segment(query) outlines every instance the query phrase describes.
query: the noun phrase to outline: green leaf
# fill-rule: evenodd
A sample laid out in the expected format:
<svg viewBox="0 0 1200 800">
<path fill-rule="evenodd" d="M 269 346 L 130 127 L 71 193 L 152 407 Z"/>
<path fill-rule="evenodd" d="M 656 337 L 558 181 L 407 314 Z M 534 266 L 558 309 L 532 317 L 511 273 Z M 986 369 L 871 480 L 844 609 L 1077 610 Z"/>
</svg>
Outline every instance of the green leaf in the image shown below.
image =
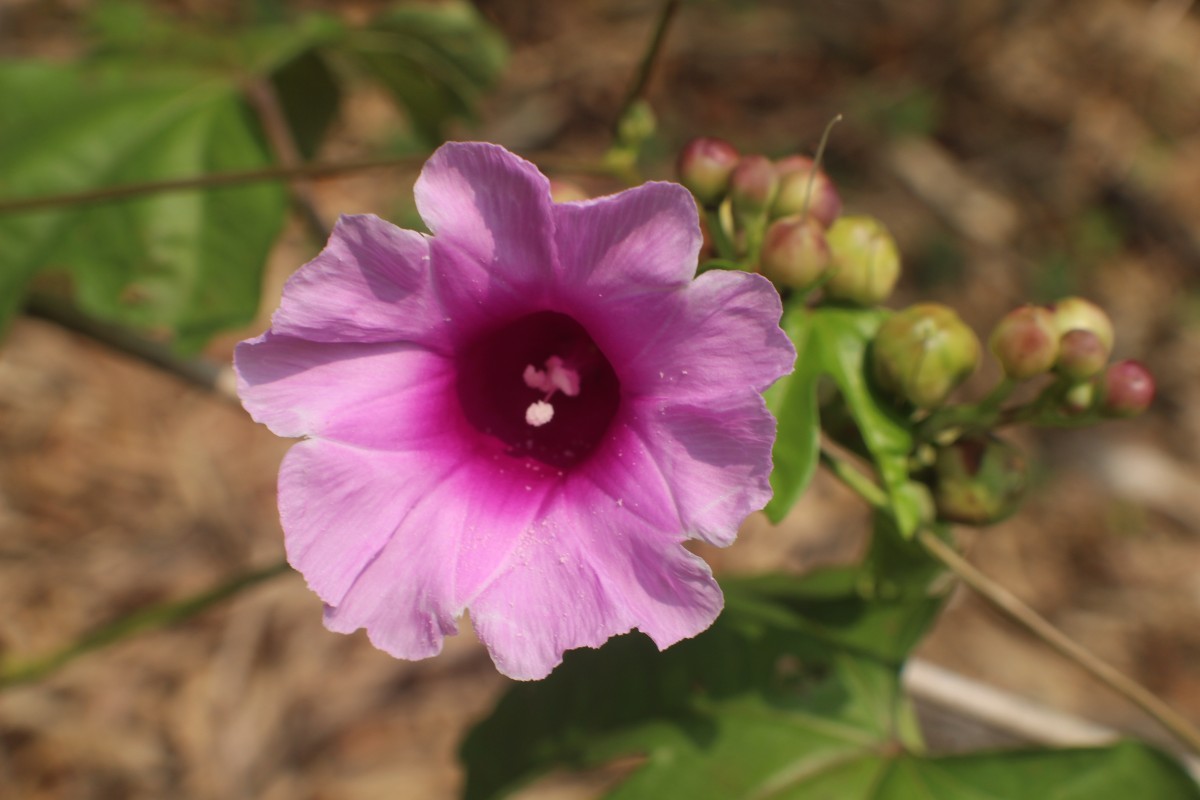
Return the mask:
<svg viewBox="0 0 1200 800">
<path fill-rule="evenodd" d="M 1138 742 L 1124 741 L 1107 747 L 1060 750 L 1024 750 L 922 759 L 908 754 L 896 758 L 871 797 L 877 800 L 907 800 L 918 797 L 933 800 L 1022 800 L 1026 798 L 1052 798 L 1056 800 L 1127 800 L 1131 798 L 1150 800 L 1193 800 L 1200 797 L 1200 789 L 1180 766 L 1164 754 Z"/>
<path fill-rule="evenodd" d="M 859 576 L 855 570 L 831 570 L 803 578 L 772 576 L 726 581 L 726 610 L 710 630 L 661 653 L 641 634 L 616 638 L 601 649 L 570 652 L 562 666 L 543 682 L 514 685 L 490 717 L 474 730 L 462 748 L 468 771 L 467 798 L 497 798 L 555 766 L 596 766 L 624 753 L 646 753 L 650 759 L 624 791 L 645 791 L 631 796 L 728 798 L 805 759 L 840 759 L 872 753 L 891 740 L 895 730 L 911 728 L 906 706 L 900 700 L 896 675 L 903 658 L 937 611 L 938 600 L 907 598 L 904 603 L 865 600 L 858 592 Z M 668 782 L 686 780 L 690 793 L 652 794 Z M 690 777 L 679 775 L 674 764 L 706 762 L 706 768 Z"/>
<path fill-rule="evenodd" d="M 242 187 L 167 193 L 118 202 L 0 215 L 0 323 L 17 310 L 27 283 L 40 270 L 59 270 L 72 276 L 81 308 L 96 316 L 125 325 L 172 329 L 183 347 L 200 345 L 214 330 L 251 321 L 255 313 L 266 255 L 282 225 L 286 210 L 285 193 L 280 185 L 261 184 Z M 6 99 L 0 118 L 0 197 L 33 196 L 265 166 L 272 161 L 234 83 L 177 69 L 149 77 L 100 63 L 76 67 L 31 63 L 0 64 L 0 95 Z"/>
<path fill-rule="evenodd" d="M 543 682 L 515 684 L 462 746 L 468 800 L 503 797 L 553 768 L 591 768 L 622 757 L 641 757 L 628 779 L 607 795 L 612 800 L 737 800 L 743 798 L 869 800 L 988 800 L 1039 797 L 1121 800 L 1136 797 L 1196 800 L 1197 788 L 1173 761 L 1142 745 L 1126 743 L 1104 748 L 1057 751 L 1023 751 L 948 757 L 923 757 L 910 708 L 899 687 L 899 665 L 939 609 L 939 601 L 915 590 L 919 576 L 893 600 L 866 600 L 857 592 L 862 577 L 854 570 L 831 570 L 806 577 L 770 576 L 725 582 L 727 609 L 710 630 L 661 653 L 642 635 L 623 635 L 598 650 L 576 650 Z"/>
<path fill-rule="evenodd" d="M 325 60 L 316 49 L 306 49 L 293 59 L 282 65 L 271 77 L 288 126 L 304 159 L 311 160 L 337 116 L 341 97 L 340 87 Z"/>
<path fill-rule="evenodd" d="M 780 522 L 806 489 L 817 468 L 820 440 L 817 394 L 818 381 L 822 373 L 822 362 L 808 351 L 812 316 L 803 308 L 789 308 L 783 317 L 782 326 L 796 348 L 797 357 L 794 371 L 775 383 L 766 393 L 766 402 L 779 423 L 773 451 L 773 470 L 771 476 L 773 498 L 764 510 L 773 523 Z"/>
<path fill-rule="evenodd" d="M 456 0 L 447 3 L 403 5 L 383 14 L 366 29 L 354 33 L 346 41 L 346 52 L 387 88 L 408 113 L 415 132 L 430 145 L 442 142 L 446 123 L 453 118 L 473 118 L 474 107 L 484 90 L 493 84 L 507 59 L 507 50 L 504 40 L 469 3 Z"/>
<path fill-rule="evenodd" d="M 837 307 L 823 307 L 814 311 L 812 349 L 820 358 L 824 370 L 835 382 L 873 460 L 888 494 L 901 534 L 911 538 L 922 520 L 921 496 L 909 482 L 908 459 L 914 443 L 908 423 L 891 404 L 874 393 L 868 378 L 867 359 L 871 341 L 888 312 L 884 310 Z"/>
<path fill-rule="evenodd" d="M 922 497 L 908 479 L 908 457 L 914 443 L 907 423 L 886 400 L 881 400 L 873 391 L 867 376 L 866 361 L 871 341 L 888 311 L 831 306 L 808 309 L 800 305 L 788 307 L 782 323 L 797 349 L 796 370 L 770 389 L 766 399 L 779 424 L 773 455 L 774 467 L 772 476 L 773 498 L 765 510 L 769 518 L 778 523 L 803 493 L 814 473 L 819 454 L 818 384 L 824 375 L 833 380 L 881 477 L 904 536 L 912 536 L 922 517 Z"/>
</svg>

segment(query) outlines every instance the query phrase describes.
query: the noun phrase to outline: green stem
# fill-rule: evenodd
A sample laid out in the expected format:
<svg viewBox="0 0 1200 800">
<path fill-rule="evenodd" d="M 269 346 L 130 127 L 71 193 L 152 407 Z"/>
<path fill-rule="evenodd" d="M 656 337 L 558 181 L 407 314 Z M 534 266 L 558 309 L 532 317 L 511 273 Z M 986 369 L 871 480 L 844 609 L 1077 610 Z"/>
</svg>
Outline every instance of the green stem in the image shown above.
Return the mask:
<svg viewBox="0 0 1200 800">
<path fill-rule="evenodd" d="M 54 672 L 84 654 L 120 641 L 142 632 L 162 628 L 190 618 L 266 580 L 289 571 L 289 566 L 285 561 L 267 567 L 237 575 L 216 586 L 191 597 L 143 608 L 88 633 L 70 644 L 44 656 L 21 662 L 5 664 L 0 670 L 0 688 L 36 681 Z"/>
<path fill-rule="evenodd" d="M 843 116 L 839 113 L 828 122 L 821 136 L 813 161 L 813 167 L 807 180 L 801 214 L 801 220 L 807 219 L 810 207 L 811 197 L 817 174 L 820 169 L 829 137 L 834 126 L 842 120 Z"/>
<path fill-rule="evenodd" d="M 620 127 L 622 121 L 636 102 L 642 98 L 656 62 L 661 53 L 667 32 L 680 5 L 680 0 L 665 0 L 661 8 L 652 38 L 639 64 L 638 68 L 614 119 L 613 130 L 614 137 Z"/>
<path fill-rule="evenodd" d="M 979 403 L 941 408 L 917 425 L 916 438 L 921 442 L 930 442 L 936 440 L 940 434 L 953 429 L 966 428 L 973 430 L 987 430 L 996 426 L 1007 412 L 1000 411 L 1001 407 L 1017 386 L 1017 382 L 1004 377 Z"/>
<path fill-rule="evenodd" d="M 846 486 L 861 496 L 872 508 L 882 511 L 887 511 L 890 507 L 888 496 L 884 490 L 870 477 L 847 461 L 836 456 L 823 446 L 819 450 L 820 461 L 828 470 Z"/>
<path fill-rule="evenodd" d="M 736 249 L 728 231 L 724 227 L 719 208 L 705 209 L 705 213 L 709 232 L 720 259 L 728 261 L 737 261 Z"/>
</svg>

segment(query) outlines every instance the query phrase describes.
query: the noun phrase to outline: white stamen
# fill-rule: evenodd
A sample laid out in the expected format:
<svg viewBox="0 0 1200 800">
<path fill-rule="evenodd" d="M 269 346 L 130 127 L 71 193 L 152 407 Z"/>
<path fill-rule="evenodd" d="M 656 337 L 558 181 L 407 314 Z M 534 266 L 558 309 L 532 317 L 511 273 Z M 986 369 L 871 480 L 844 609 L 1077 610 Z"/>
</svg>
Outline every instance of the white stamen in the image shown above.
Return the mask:
<svg viewBox="0 0 1200 800">
<path fill-rule="evenodd" d="M 540 400 L 530 404 L 526 411 L 525 416 L 526 423 L 534 427 L 539 427 L 551 421 L 554 415 L 554 408 L 550 403 Z"/>
<path fill-rule="evenodd" d="M 576 397 L 580 392 L 580 376 L 577 370 L 567 366 L 559 356 L 550 356 L 545 363 L 546 370 L 540 370 L 532 365 L 527 365 L 523 373 L 523 380 L 528 387 L 544 392 L 547 398 L 559 391 L 570 397 Z"/>
</svg>

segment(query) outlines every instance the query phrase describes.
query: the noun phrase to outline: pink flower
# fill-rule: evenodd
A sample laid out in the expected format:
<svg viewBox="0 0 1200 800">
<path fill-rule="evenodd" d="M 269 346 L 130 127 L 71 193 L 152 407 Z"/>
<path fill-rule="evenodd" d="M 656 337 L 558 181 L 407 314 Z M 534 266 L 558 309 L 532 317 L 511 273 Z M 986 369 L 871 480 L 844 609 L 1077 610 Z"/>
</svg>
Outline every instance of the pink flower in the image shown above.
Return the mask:
<svg viewBox="0 0 1200 800">
<path fill-rule="evenodd" d="M 745 516 L 768 501 L 774 424 L 760 393 L 793 365 L 794 349 L 779 328 L 780 297 L 760 275 L 716 271 L 693 280 L 701 238 L 694 199 L 677 184 L 652 183 L 608 197 L 556 205 L 538 169 L 496 145 L 445 144 L 427 163 L 415 187 L 417 207 L 434 236 L 401 229 L 370 215 L 342 217 L 323 252 L 289 279 L 268 332 L 237 347 L 238 392 L 250 414 L 280 436 L 306 438 L 288 452 L 279 477 L 279 504 L 289 560 L 326 605 L 325 626 L 340 633 L 365 628 L 374 645 L 401 659 L 436 655 L 466 609 L 501 673 L 524 680 L 547 676 L 569 648 L 597 645 L 636 626 L 663 648 L 708 628 L 722 607 L 723 598 L 706 564 L 682 546 L 688 537 L 727 546 Z"/>
</svg>

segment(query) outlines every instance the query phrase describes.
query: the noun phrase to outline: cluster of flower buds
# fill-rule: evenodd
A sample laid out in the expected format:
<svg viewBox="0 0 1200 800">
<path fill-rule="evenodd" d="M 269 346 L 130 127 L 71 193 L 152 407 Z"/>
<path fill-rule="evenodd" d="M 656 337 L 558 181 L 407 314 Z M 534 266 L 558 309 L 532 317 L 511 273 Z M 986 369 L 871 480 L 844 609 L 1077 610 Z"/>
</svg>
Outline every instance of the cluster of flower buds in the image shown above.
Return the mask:
<svg viewBox="0 0 1200 800">
<path fill-rule="evenodd" d="M 899 252 L 894 240 L 884 225 L 870 216 L 841 216 L 842 202 L 835 185 L 812 158 L 795 154 L 773 161 L 761 155 L 742 155 L 725 140 L 704 137 L 691 140 L 680 153 L 676 167 L 681 183 L 690 190 L 709 215 L 709 225 L 727 225 L 738 252 L 732 255 L 758 270 L 782 288 L 806 292 L 820 285 L 828 299 L 868 306 L 878 304 L 890 295 L 900 274 Z"/>
<path fill-rule="evenodd" d="M 1102 309 L 1087 300 L 1072 296 L 1047 307 L 1026 305 L 1009 312 L 994 328 L 987 343 L 1006 377 L 982 403 L 945 407 L 950 394 L 977 368 L 982 348 L 973 331 L 948 307 L 934 303 L 920 303 L 892 314 L 879 327 L 870 350 L 870 371 L 878 388 L 914 412 L 914 419 L 924 421 L 926 451 L 920 459 L 941 520 L 988 525 L 1006 517 L 1016 508 L 1027 482 L 1025 461 L 1017 447 L 995 436 L 991 429 L 1006 423 L 1025 422 L 1037 425 L 1082 424 L 1102 418 L 1136 415 L 1148 408 L 1154 393 L 1154 382 L 1146 368 L 1133 360 L 1109 364 L 1114 342 L 1113 325 Z M 1043 391 L 1029 403 L 1003 408 L 1004 401 L 1019 383 L 1043 376 L 1051 378 Z"/>
<path fill-rule="evenodd" d="M 1046 307 L 1027 305 L 1009 312 L 994 328 L 989 339 L 989 347 L 1009 380 L 1022 381 L 1051 373 L 1059 379 L 1058 411 L 1073 415 L 1095 413 L 1101 416 L 1133 416 L 1145 410 L 1153 399 L 1154 381 L 1146 368 L 1136 361 L 1109 362 L 1114 343 L 1114 328 L 1107 314 L 1094 303 L 1080 297 L 1069 297 Z"/>
</svg>

